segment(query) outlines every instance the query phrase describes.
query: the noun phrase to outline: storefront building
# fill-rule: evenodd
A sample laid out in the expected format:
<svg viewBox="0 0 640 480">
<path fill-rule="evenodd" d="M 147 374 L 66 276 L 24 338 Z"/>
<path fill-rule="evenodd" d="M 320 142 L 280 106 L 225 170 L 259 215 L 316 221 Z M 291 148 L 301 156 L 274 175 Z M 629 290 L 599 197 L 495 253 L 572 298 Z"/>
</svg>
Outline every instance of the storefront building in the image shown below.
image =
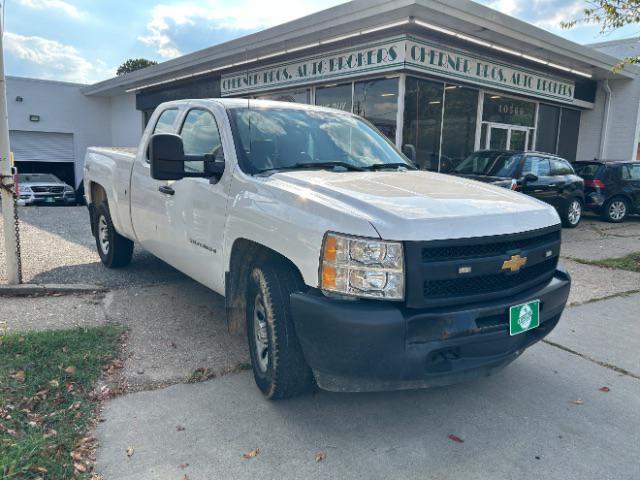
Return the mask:
<svg viewBox="0 0 640 480">
<path fill-rule="evenodd" d="M 627 159 L 636 157 L 640 108 L 640 85 L 634 65 L 614 74 L 611 69 L 620 61 L 615 55 L 570 42 L 543 30 L 470 1 L 404 0 L 357 0 L 226 43 L 80 89 L 87 98 L 106 98 L 110 105 L 107 115 L 112 145 L 134 146 L 153 110 L 163 101 L 191 98 L 235 97 L 279 100 L 326 106 L 354 113 L 366 118 L 405 151 L 413 151 L 421 169 L 448 171 L 475 149 L 534 150 L 556 154 L 567 159 Z"/>
</svg>

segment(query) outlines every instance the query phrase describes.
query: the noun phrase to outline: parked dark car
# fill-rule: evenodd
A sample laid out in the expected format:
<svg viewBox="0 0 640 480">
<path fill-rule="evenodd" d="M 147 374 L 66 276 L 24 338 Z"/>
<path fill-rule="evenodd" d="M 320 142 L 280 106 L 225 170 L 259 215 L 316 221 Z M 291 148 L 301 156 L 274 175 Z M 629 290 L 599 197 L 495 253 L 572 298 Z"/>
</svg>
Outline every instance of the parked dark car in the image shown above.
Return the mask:
<svg viewBox="0 0 640 480">
<path fill-rule="evenodd" d="M 640 213 L 640 161 L 618 161 L 610 162 L 594 160 L 575 162 L 574 166 L 576 173 L 584 179 L 586 208 L 598 213 L 607 221 L 617 223 L 622 222 L 630 213 Z"/>
<path fill-rule="evenodd" d="M 538 152 L 504 151 L 488 150 L 475 152 L 470 155 L 454 168 L 451 174 L 501 186 L 527 194 L 539 199 L 555 207 L 561 217 L 563 225 L 568 228 L 575 228 L 581 220 L 584 203 L 584 182 L 576 173 L 570 163 L 566 160 L 553 155 Z"/>
</svg>

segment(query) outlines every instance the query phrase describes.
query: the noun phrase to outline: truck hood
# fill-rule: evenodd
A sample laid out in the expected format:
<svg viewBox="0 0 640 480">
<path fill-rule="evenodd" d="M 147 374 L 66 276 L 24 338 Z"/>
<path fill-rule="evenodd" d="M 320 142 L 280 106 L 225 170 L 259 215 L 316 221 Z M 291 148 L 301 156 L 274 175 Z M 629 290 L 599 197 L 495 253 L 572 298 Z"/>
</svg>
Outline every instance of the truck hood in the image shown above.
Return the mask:
<svg viewBox="0 0 640 480">
<path fill-rule="evenodd" d="M 368 220 L 382 238 L 392 240 L 429 240 L 480 237 L 523 232 L 560 224 L 559 217 L 553 208 L 531 197 L 502 188 L 454 176 L 421 171 L 336 172 L 317 170 L 276 173 L 269 178 L 279 187 L 304 196 L 306 201 L 314 201 Z"/>
</svg>

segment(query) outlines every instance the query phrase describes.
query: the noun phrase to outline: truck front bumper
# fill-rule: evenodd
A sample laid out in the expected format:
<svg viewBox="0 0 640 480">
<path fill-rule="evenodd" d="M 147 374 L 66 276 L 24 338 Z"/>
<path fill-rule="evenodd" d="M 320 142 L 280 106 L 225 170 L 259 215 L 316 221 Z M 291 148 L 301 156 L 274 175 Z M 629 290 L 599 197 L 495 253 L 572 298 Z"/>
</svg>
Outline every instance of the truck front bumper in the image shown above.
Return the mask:
<svg viewBox="0 0 640 480">
<path fill-rule="evenodd" d="M 375 301 L 350 301 L 331 299 L 316 291 L 291 294 L 291 306 L 295 327 L 305 358 L 312 369 L 321 388 L 332 391 L 373 391 L 442 386 L 495 373 L 517 358 L 524 350 L 549 334 L 557 324 L 567 301 L 571 280 L 566 270 L 559 268 L 549 283 L 512 297 L 490 302 L 464 306 L 423 310 L 409 309 L 400 304 Z M 535 299 L 540 299 L 540 326 L 519 335 L 509 336 L 509 308 Z"/>
</svg>

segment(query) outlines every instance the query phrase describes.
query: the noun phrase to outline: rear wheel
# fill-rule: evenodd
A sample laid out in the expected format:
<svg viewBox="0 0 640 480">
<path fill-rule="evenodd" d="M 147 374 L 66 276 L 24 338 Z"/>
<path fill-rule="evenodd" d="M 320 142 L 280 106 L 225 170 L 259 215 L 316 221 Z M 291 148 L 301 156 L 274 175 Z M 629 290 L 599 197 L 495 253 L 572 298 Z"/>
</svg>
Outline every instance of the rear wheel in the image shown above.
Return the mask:
<svg viewBox="0 0 640 480">
<path fill-rule="evenodd" d="M 562 218 L 562 222 L 564 227 L 569 228 L 573 228 L 577 227 L 581 220 L 583 211 L 583 206 L 581 200 L 576 197 L 569 202 Z"/>
<path fill-rule="evenodd" d="M 123 267 L 129 264 L 131 260 L 133 252 L 133 242 L 119 234 L 114 228 L 107 203 L 105 201 L 97 207 L 94 218 L 95 218 L 94 232 L 98 253 L 103 264 L 109 268 L 118 268 Z"/>
<path fill-rule="evenodd" d="M 604 218 L 606 220 L 613 223 L 619 223 L 623 221 L 626 217 L 628 213 L 628 202 L 624 198 L 620 197 L 615 197 L 608 200 L 604 205 L 602 211 L 602 215 Z"/>
<path fill-rule="evenodd" d="M 295 331 L 290 309 L 290 294 L 303 288 L 303 284 L 298 273 L 291 267 L 280 261 L 269 261 L 263 265 L 255 266 L 251 271 L 246 295 L 247 309 L 247 331 L 252 367 L 256 384 L 265 396 L 270 399 L 279 399 L 297 396 L 310 391 L 314 385 L 314 378 L 311 370 L 304 359 Z"/>
</svg>

